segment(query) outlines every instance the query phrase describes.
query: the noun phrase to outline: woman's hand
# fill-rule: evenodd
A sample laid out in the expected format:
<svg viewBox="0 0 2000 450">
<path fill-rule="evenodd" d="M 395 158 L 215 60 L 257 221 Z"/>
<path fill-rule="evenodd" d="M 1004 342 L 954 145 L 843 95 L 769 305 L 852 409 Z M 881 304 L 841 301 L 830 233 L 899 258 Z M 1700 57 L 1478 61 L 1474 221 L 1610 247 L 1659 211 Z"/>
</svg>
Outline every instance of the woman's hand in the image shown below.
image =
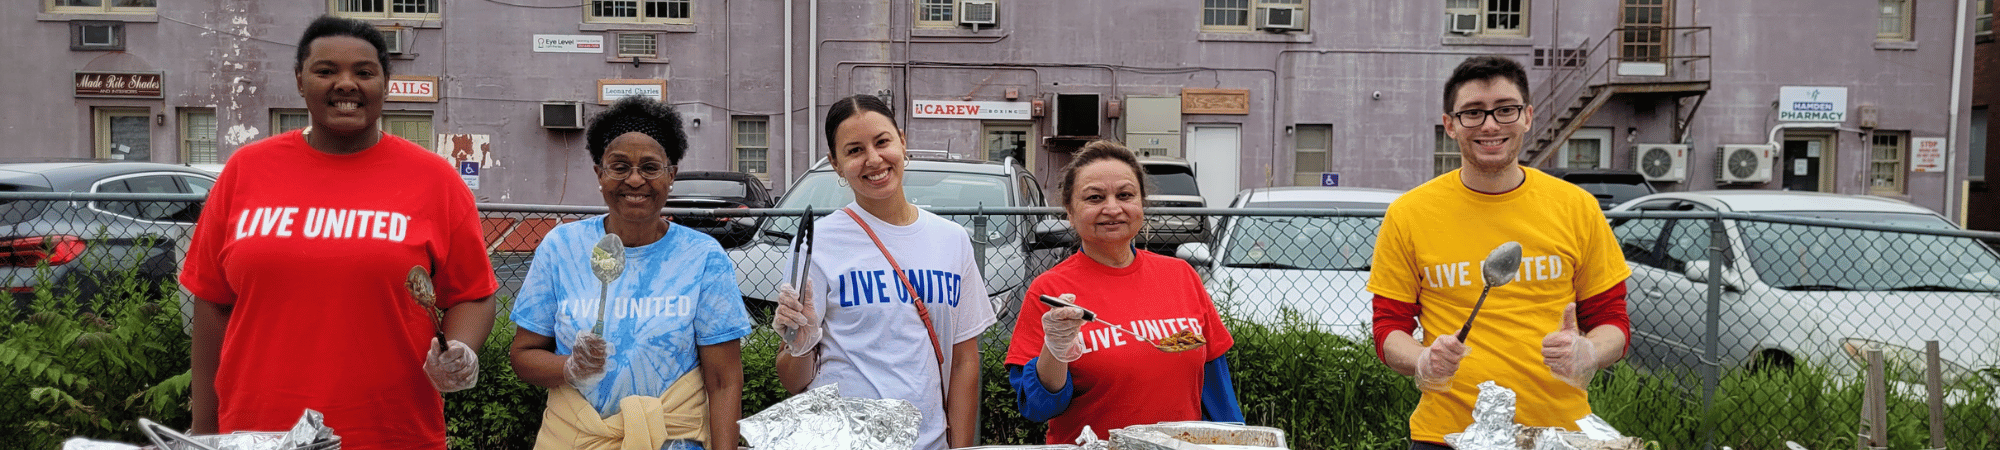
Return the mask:
<svg viewBox="0 0 2000 450">
<path fill-rule="evenodd" d="M 443 393 L 455 392 L 473 387 L 478 382 L 479 368 L 477 354 L 468 345 L 456 340 L 448 341 L 448 347 L 440 350 L 436 339 L 429 339 L 430 347 L 423 367 L 434 388 Z"/>
<path fill-rule="evenodd" d="M 801 292 L 810 293 L 811 282 L 807 281 L 802 289 L 793 287 L 789 283 L 781 284 L 777 300 L 778 306 L 774 314 L 773 326 L 786 340 L 788 354 L 799 357 L 818 345 L 821 336 L 820 328 L 810 297 L 801 296 Z"/>
<path fill-rule="evenodd" d="M 1052 356 L 1059 361 L 1066 363 L 1072 362 L 1080 358 L 1083 352 L 1078 342 L 1080 335 L 1080 328 L 1083 324 L 1084 309 L 1076 307 L 1060 307 L 1049 310 L 1042 317 L 1044 335 L 1045 355 Z M 1067 293 L 1058 296 L 1068 302 L 1074 303 L 1075 295 Z"/>
<path fill-rule="evenodd" d="M 564 368 L 565 381 L 582 391 L 598 382 L 605 372 L 606 361 L 611 351 L 611 345 L 601 337 L 584 330 L 579 334 L 565 363 Z"/>
</svg>

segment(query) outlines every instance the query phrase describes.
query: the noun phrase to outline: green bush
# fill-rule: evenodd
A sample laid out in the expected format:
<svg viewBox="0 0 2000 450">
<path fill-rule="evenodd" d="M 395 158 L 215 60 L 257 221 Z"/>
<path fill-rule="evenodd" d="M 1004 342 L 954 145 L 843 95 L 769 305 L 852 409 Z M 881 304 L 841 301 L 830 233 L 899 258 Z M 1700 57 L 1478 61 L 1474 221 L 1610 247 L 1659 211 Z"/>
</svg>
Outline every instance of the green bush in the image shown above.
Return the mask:
<svg viewBox="0 0 2000 450">
<path fill-rule="evenodd" d="M 1233 378 L 1247 424 L 1284 429 L 1292 449 L 1350 448 L 1355 449 L 1399 449 L 1408 448 L 1408 418 L 1420 395 L 1408 378 L 1394 372 L 1376 358 L 1372 342 L 1361 342 L 1310 329 L 1293 314 L 1287 314 L 1286 323 L 1270 326 L 1235 320 L 1225 321 L 1236 344 L 1229 353 Z"/>
<path fill-rule="evenodd" d="M 178 290 L 171 284 L 143 281 L 134 261 L 117 279 L 97 281 L 98 296 L 79 299 L 75 285 L 38 289 L 23 319 L 7 323 L 0 338 L 0 392 L 10 392 L 8 401 L 0 402 L 0 420 L 12 429 L 0 435 L 0 448 L 59 448 L 61 441 L 73 436 L 101 440 L 142 443 L 147 441 L 136 427 L 136 419 L 143 417 L 183 430 L 191 421 L 187 404 L 189 380 L 188 337 L 183 332 L 178 308 L 170 303 Z M 48 272 L 44 266 L 38 271 L 45 280 Z"/>
<path fill-rule="evenodd" d="M 444 395 L 449 446 L 454 449 L 484 449 L 499 450 L 531 448 L 540 425 L 546 400 L 546 389 L 526 383 L 518 378 L 511 367 L 508 350 L 517 327 L 509 319 L 512 303 L 511 297 L 503 296 L 496 300 L 499 313 L 487 342 L 479 349 L 480 379 L 473 388 Z"/>
</svg>

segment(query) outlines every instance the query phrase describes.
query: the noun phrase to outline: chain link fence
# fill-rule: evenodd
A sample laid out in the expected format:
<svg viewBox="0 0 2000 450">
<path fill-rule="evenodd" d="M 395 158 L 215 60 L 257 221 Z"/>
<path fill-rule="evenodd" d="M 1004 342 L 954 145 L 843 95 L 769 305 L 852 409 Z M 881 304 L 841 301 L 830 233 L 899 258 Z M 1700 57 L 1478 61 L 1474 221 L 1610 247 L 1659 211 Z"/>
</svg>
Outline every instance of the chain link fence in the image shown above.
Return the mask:
<svg viewBox="0 0 2000 450">
<path fill-rule="evenodd" d="M 1778 449 L 1793 440 L 1813 449 L 1855 447 L 1863 408 L 1861 368 L 1869 349 L 1881 349 L 1885 361 L 1887 429 L 1871 430 L 1894 448 L 1932 448 L 1933 425 L 1944 447 L 2000 449 L 2000 295 L 2000 258 L 1982 242 L 2000 236 L 1913 224 L 1881 224 L 1716 212 L 1608 213 L 1634 276 L 1628 281 L 1633 332 L 1628 358 L 1592 384 L 1593 407 L 1624 432 L 1674 448 Z M 0 193 L 0 270 L 15 308 L 0 348 L 0 388 L 19 393 L 0 408 L 0 421 L 20 430 L 12 447 L 49 448 L 41 437 L 89 436 L 133 442 L 129 422 L 141 416 L 186 427 L 187 299 L 171 284 L 200 195 Z M 1199 238 L 1149 235 L 1142 242 L 1191 241 L 1183 245 L 1147 246 L 1184 258 L 1201 274 L 1238 343 L 1231 359 L 1248 422 L 1287 429 L 1297 448 L 1403 448 L 1417 391 L 1377 360 L 1368 336 L 1371 295 L 1364 289 L 1381 211 L 1155 208 L 1148 222 L 1201 225 Z M 1039 443 L 1043 428 L 1019 418 L 999 365 L 1027 282 L 1075 252 L 1075 239 L 1056 208 L 939 208 L 931 211 L 962 224 L 972 236 L 1000 321 L 982 342 L 987 356 L 981 435 L 987 444 Z M 788 277 L 789 237 L 806 210 L 667 210 L 671 217 L 711 217 L 755 234 L 729 251 L 754 320 L 768 324 L 774 286 Z M 528 270 L 534 248 L 552 227 L 604 212 L 604 207 L 483 204 L 481 227 L 501 288 L 497 298 L 509 303 Z M 745 340 L 746 416 L 782 398 L 767 360 L 778 343 L 762 331 Z M 1939 341 L 1943 383 L 1927 383 L 1925 341 Z M 481 354 L 490 374 L 506 370 L 504 341 L 496 337 Z M 519 440 L 531 439 L 541 400 L 531 399 L 513 420 L 527 424 Z M 1942 385 L 1936 421 L 1926 385 Z M 479 394 L 458 393 L 452 402 L 488 401 Z M 483 375 L 480 390 L 508 381 Z M 512 448 L 505 439 L 478 448 Z"/>
</svg>

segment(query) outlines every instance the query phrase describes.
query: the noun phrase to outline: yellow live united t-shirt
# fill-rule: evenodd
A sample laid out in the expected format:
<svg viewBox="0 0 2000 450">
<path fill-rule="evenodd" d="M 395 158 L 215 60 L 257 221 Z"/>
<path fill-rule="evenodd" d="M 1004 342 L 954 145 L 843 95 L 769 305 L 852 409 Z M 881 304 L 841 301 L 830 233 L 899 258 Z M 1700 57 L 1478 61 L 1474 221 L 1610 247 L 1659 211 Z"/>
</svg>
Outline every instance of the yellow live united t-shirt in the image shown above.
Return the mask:
<svg viewBox="0 0 2000 450">
<path fill-rule="evenodd" d="M 1575 429 L 1574 421 L 1590 413 L 1586 392 L 1554 378 L 1541 355 L 1542 338 L 1560 328 L 1564 306 L 1612 288 L 1631 274 L 1595 198 L 1581 188 L 1528 167 L 1523 185 L 1501 195 L 1476 192 L 1462 185 L 1457 169 L 1410 190 L 1388 208 L 1377 242 L 1368 290 L 1383 297 L 1422 305 L 1419 321 L 1425 346 L 1439 335 L 1456 333 L 1465 322 L 1484 287 L 1481 263 L 1495 247 L 1512 240 L 1523 246 L 1521 271 L 1512 283 L 1491 290 L 1468 338 L 1468 352 L 1447 393 L 1425 393 L 1409 420 L 1413 439 L 1441 443 L 1445 434 L 1463 431 L 1471 422 L 1470 414 L 1481 382 L 1493 381 L 1518 393 L 1516 422 L 1529 426 L 1555 426 Z"/>
</svg>

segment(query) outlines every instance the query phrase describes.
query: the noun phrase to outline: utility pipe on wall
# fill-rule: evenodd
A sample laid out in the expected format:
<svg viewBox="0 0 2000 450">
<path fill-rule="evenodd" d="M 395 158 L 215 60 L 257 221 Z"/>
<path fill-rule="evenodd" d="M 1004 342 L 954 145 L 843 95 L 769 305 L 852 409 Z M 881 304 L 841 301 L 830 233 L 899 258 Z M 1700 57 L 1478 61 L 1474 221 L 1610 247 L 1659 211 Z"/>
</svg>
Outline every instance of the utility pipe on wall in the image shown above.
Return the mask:
<svg viewBox="0 0 2000 450">
<path fill-rule="evenodd" d="M 788 182 L 792 179 L 792 165 L 796 150 L 797 128 L 793 118 L 794 83 L 793 50 L 796 46 L 794 42 L 794 12 L 796 1 L 786 0 L 784 12 L 784 41 L 783 60 L 784 95 L 782 112 L 785 144 L 785 153 L 783 159 L 783 171 L 774 177 L 773 183 L 782 183 L 785 191 L 789 191 L 791 187 Z"/>
<path fill-rule="evenodd" d="M 1961 105 L 1964 83 L 1964 57 L 1966 53 L 1966 30 L 1970 25 L 1967 20 L 1968 0 L 1958 0 L 1954 35 L 1952 84 L 1949 117 L 1948 145 L 1942 150 L 1944 154 L 1944 201 L 1939 209 L 1946 211 L 1948 218 L 1958 221 L 1963 226 L 1966 214 L 1962 208 L 1953 208 L 1957 203 L 1954 199 L 1958 189 L 1953 149 L 1965 144 L 1967 140 L 1960 136 L 1959 126 L 1962 106 Z"/>
</svg>

